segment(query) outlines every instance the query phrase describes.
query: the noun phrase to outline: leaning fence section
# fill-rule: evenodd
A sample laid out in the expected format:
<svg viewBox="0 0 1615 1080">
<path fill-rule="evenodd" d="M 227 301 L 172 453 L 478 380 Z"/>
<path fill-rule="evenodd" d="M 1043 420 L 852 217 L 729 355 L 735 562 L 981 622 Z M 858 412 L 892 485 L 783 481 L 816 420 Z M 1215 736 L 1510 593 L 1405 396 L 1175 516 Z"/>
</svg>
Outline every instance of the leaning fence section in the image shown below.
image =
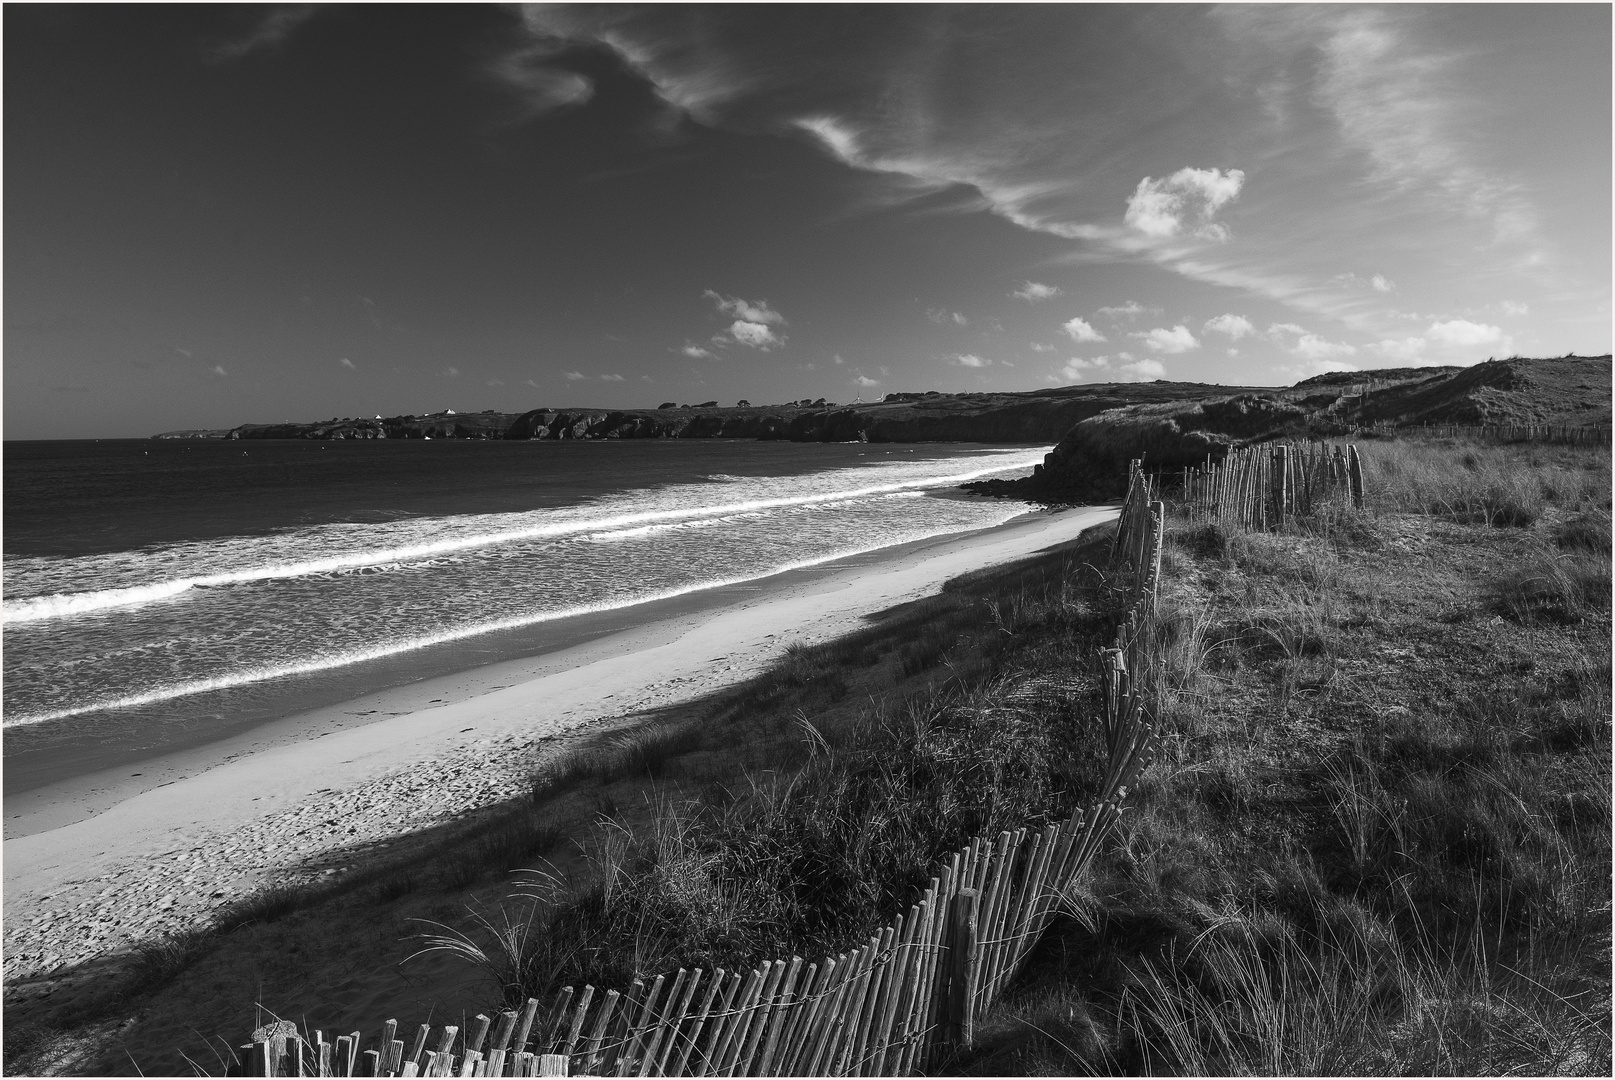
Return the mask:
<svg viewBox="0 0 1615 1080">
<path fill-rule="evenodd" d="M 888 1076 L 913 1074 L 947 1048 L 971 1046 L 976 1022 L 1014 977 L 1077 877 L 1100 850 L 1121 812 L 1121 803 L 1155 751 L 1156 738 L 1141 675 L 1153 662 L 1155 607 L 1165 512 L 1139 462 L 1133 462 L 1112 552 L 1112 573 L 1128 600 L 1113 646 L 1104 652 L 1106 699 L 1102 722 L 1110 763 L 1096 803 L 1058 823 L 978 838 L 945 859 L 909 911 L 852 949 L 810 963 L 794 956 L 739 970 L 684 969 L 635 981 L 625 989 L 565 988 L 547 1005 L 530 998 L 523 1009 L 477 1016 L 464 1027 L 421 1025 L 410 1034 L 391 1019 L 367 1039 L 359 1031 L 331 1036 L 283 1022 L 255 1030 L 242 1070 L 260 1076 Z"/>
<path fill-rule="evenodd" d="M 1506 443 L 1530 442 L 1582 446 L 1610 446 L 1612 439 L 1612 428 L 1608 425 L 1506 424 L 1461 425 L 1445 424 L 1397 425 L 1386 423 L 1374 425 L 1376 429 L 1390 431 L 1401 436 L 1411 434 L 1431 438 L 1466 439 L 1476 441 Z"/>
<path fill-rule="evenodd" d="M 1294 444 L 1262 444 L 1232 449 L 1219 461 L 1208 458 L 1203 466 L 1182 470 L 1182 499 L 1184 510 L 1192 521 L 1214 523 L 1229 531 L 1264 531 L 1281 528 L 1294 517 L 1309 515 L 1327 500 L 1359 510 L 1365 506 L 1364 469 L 1356 447 L 1312 441 Z"/>
</svg>

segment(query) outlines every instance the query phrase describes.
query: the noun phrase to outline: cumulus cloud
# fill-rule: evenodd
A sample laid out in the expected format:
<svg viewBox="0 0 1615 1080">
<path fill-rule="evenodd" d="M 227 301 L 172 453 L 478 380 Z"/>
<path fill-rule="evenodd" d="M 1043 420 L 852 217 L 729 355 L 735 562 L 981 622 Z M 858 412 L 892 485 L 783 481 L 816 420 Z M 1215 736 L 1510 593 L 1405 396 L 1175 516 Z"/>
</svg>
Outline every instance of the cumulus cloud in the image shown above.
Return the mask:
<svg viewBox="0 0 1615 1080">
<path fill-rule="evenodd" d="M 1282 369 L 1289 372 L 1300 370 L 1306 375 L 1317 374 L 1327 370 L 1354 370 L 1352 365 L 1340 363 L 1339 358 L 1357 353 L 1356 346 L 1341 342 L 1332 342 L 1293 323 L 1276 323 L 1269 326 L 1268 335 L 1294 356 L 1308 363 L 1311 367 L 1300 369 Z M 1335 366 L 1317 367 L 1324 362 L 1333 362 Z"/>
<path fill-rule="evenodd" d="M 866 388 L 872 387 L 880 385 L 880 380 L 875 379 L 859 374 L 853 381 L 855 385 Z"/>
<path fill-rule="evenodd" d="M 954 358 L 957 363 L 965 367 L 978 368 L 988 366 L 993 362 L 989 359 L 985 359 L 973 354 L 957 354 Z"/>
<path fill-rule="evenodd" d="M 1057 287 L 1027 280 L 1021 288 L 1014 291 L 1009 295 L 1026 300 L 1029 303 L 1061 295 L 1061 290 Z"/>
<path fill-rule="evenodd" d="M 683 354 L 692 358 L 703 359 L 713 359 L 714 355 L 709 349 L 692 344 L 686 344 L 681 350 Z"/>
<path fill-rule="evenodd" d="M 1134 300 L 1130 300 L 1121 305 L 1100 307 L 1096 313 L 1113 319 L 1127 318 L 1131 319 L 1143 314 L 1156 315 L 1161 314 L 1163 309 L 1155 307 L 1147 307 Z"/>
<path fill-rule="evenodd" d="M 1318 361 L 1331 360 L 1355 354 L 1357 350 L 1354 346 L 1344 343 L 1330 342 L 1315 334 L 1308 333 L 1300 336 L 1290 347 L 1290 351 L 1299 358 L 1309 361 Z M 1344 369 L 1354 370 L 1349 364 Z"/>
<path fill-rule="evenodd" d="M 448 378 L 457 378 L 461 373 L 457 367 L 449 366 L 444 369 L 441 376 Z"/>
<path fill-rule="evenodd" d="M 1255 334 L 1255 328 L 1246 317 L 1231 314 L 1224 314 L 1206 321 L 1203 327 L 1203 332 L 1216 332 L 1228 335 L 1232 339 L 1237 340 L 1245 336 Z"/>
<path fill-rule="evenodd" d="M 728 329 L 714 338 L 715 342 L 724 343 L 732 341 L 765 351 L 784 343 L 784 338 L 777 335 L 765 323 L 743 320 L 735 320 Z"/>
<path fill-rule="evenodd" d="M 1034 352 L 1051 352 L 1055 351 L 1055 346 L 1048 344 L 1034 342 L 1028 347 Z"/>
<path fill-rule="evenodd" d="M 576 371 L 570 371 L 563 374 L 568 381 L 578 381 L 583 380 L 587 377 L 583 373 Z"/>
<path fill-rule="evenodd" d="M 221 365 L 215 364 L 211 370 L 211 373 L 217 377 L 227 377 L 227 372 Z"/>
<path fill-rule="evenodd" d="M 1169 330 L 1164 328 L 1154 328 L 1146 332 L 1134 333 L 1128 336 L 1140 339 L 1146 347 L 1153 351 L 1169 354 L 1180 354 L 1198 347 L 1200 343 L 1186 327 L 1180 324 Z"/>
<path fill-rule="evenodd" d="M 1101 356 L 1090 358 L 1071 357 L 1060 370 L 1059 375 L 1070 381 L 1081 381 L 1092 375 L 1118 382 L 1135 382 L 1163 378 L 1166 373 L 1161 362 L 1151 359 L 1134 359 L 1128 352 L 1117 353 L 1114 362 L 1110 356 Z"/>
<path fill-rule="evenodd" d="M 1359 370 L 1354 364 L 1337 359 L 1323 358 L 1301 358 L 1298 363 L 1275 365 L 1272 370 L 1284 379 L 1295 381 L 1331 372 Z"/>
<path fill-rule="evenodd" d="M 1504 314 L 1511 316 L 1522 316 L 1530 313 L 1530 309 L 1528 304 L 1509 301 L 1502 301 L 1499 305 Z"/>
<path fill-rule="evenodd" d="M 1411 366 L 1472 362 L 1480 359 L 1479 350 L 1484 347 L 1494 353 L 1508 353 L 1513 347 L 1512 338 L 1496 326 L 1459 319 L 1432 322 L 1422 335 L 1383 339 L 1365 347 L 1371 352 L 1392 361 Z"/>
<path fill-rule="evenodd" d="M 1371 277 L 1370 282 L 1371 287 L 1376 291 L 1383 293 L 1388 293 L 1394 291 L 1396 287 L 1394 283 L 1381 274 L 1376 274 Z"/>
<path fill-rule="evenodd" d="M 1365 347 L 1385 358 L 1409 365 L 1416 365 L 1420 362 L 1429 343 L 1422 337 L 1408 337 L 1401 339 L 1385 339 Z"/>
<path fill-rule="evenodd" d="M 339 360 L 340 365 L 351 370 L 356 370 L 356 365 L 348 358 L 344 357 Z"/>
<path fill-rule="evenodd" d="M 1086 321 L 1079 317 L 1075 317 L 1063 324 L 1062 329 L 1074 340 L 1080 342 L 1101 342 L 1107 339 Z"/>
<path fill-rule="evenodd" d="M 1081 381 L 1092 371 L 1107 369 L 1110 365 L 1110 359 L 1107 355 L 1091 358 L 1071 357 L 1060 370 L 1060 375 L 1070 381 Z"/>
<path fill-rule="evenodd" d="M 1426 332 L 1425 336 L 1434 342 L 1450 345 L 1484 345 L 1497 344 L 1504 341 L 1505 335 L 1499 327 L 1458 319 L 1445 322 L 1434 322 Z"/>
<path fill-rule="evenodd" d="M 836 365 L 844 365 L 845 362 L 843 357 L 838 353 L 833 355 L 833 363 Z"/>
<path fill-rule="evenodd" d="M 942 324 L 950 321 L 957 325 L 962 326 L 968 325 L 968 319 L 959 312 L 950 312 L 943 308 L 927 309 L 926 316 L 933 323 Z"/>
<path fill-rule="evenodd" d="M 1141 381 L 1164 378 L 1166 374 L 1164 366 L 1161 362 L 1150 359 L 1142 359 L 1121 365 L 1117 372 L 1121 381 Z"/>
<path fill-rule="evenodd" d="M 786 320 L 779 312 L 771 308 L 766 300 L 753 303 L 740 298 L 721 295 L 715 291 L 708 289 L 702 294 L 704 298 L 712 300 L 720 313 L 738 320 L 769 325 L 786 325 Z"/>
<path fill-rule="evenodd" d="M 1193 233 L 1203 239 L 1222 241 L 1228 238 L 1226 227 L 1210 222 L 1216 211 L 1239 195 L 1246 175 L 1242 170 L 1232 169 L 1225 173 L 1218 169 L 1183 168 L 1170 176 L 1157 180 L 1146 176 L 1128 200 L 1124 220 L 1126 224 L 1146 236 L 1156 239 L 1170 238 L 1182 233 L 1188 216 L 1197 216 L 1201 223 Z"/>
</svg>

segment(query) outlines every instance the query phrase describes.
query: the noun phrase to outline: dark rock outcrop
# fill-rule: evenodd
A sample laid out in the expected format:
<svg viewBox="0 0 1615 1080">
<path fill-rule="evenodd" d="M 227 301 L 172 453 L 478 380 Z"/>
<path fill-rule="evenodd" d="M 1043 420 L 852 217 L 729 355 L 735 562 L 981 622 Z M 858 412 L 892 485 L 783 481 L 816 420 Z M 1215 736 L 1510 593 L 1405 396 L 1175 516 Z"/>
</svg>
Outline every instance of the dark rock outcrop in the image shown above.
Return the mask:
<svg viewBox="0 0 1615 1080">
<path fill-rule="evenodd" d="M 980 493 L 1064 500 L 1091 501 L 1121 497 L 1129 460 L 1142 459 L 1149 470 L 1173 470 L 1221 458 L 1233 446 L 1277 437 L 1309 433 L 1312 412 L 1305 407 L 1265 395 L 1247 394 L 1206 401 L 1132 405 L 1106 410 L 1075 425 L 1027 480 L 988 482 L 971 487 Z"/>
<path fill-rule="evenodd" d="M 668 401 L 656 409 L 538 409 L 520 413 L 433 414 L 272 425 L 249 424 L 224 432 L 170 432 L 158 437 L 342 439 L 521 439 L 730 438 L 805 441 L 1063 443 L 1046 468 L 1048 489 L 1091 490 L 1079 474 L 1091 467 L 1099 474 L 1125 475 L 1125 462 L 1142 452 L 1162 467 L 1173 468 L 1223 452 L 1227 446 L 1300 429 L 1323 435 L 1376 424 L 1457 423 L 1548 423 L 1564 425 L 1610 424 L 1610 357 L 1493 361 L 1468 368 L 1392 369 L 1322 375 L 1282 389 L 1171 382 L 1081 385 L 1012 393 L 894 392 L 879 401 L 839 406 L 820 398 L 763 406 L 678 406 Z"/>
</svg>

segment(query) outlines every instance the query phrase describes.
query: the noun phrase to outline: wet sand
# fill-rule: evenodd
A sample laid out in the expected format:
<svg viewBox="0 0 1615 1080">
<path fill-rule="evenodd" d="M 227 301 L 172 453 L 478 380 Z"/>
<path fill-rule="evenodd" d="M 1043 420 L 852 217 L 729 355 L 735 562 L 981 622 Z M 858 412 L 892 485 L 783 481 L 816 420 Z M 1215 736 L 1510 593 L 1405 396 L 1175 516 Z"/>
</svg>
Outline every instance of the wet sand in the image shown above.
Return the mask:
<svg viewBox="0 0 1615 1080">
<path fill-rule="evenodd" d="M 542 654 L 417 682 L 267 724 L 239 736 L 146 762 L 139 770 L 112 770 L 7 799 L 4 874 L 6 997 L 49 989 L 48 975 L 164 931 L 182 928 L 268 881 L 303 880 L 333 871 L 346 849 L 377 843 L 524 790 L 546 742 L 600 721 L 688 701 L 758 673 L 792 643 L 819 643 L 857 628 L 873 613 L 935 592 L 947 579 L 1056 546 L 1115 515 L 1110 507 L 1034 513 L 993 530 L 912 544 L 751 583 L 718 607 L 711 595 L 618 613 L 625 628 Z"/>
</svg>

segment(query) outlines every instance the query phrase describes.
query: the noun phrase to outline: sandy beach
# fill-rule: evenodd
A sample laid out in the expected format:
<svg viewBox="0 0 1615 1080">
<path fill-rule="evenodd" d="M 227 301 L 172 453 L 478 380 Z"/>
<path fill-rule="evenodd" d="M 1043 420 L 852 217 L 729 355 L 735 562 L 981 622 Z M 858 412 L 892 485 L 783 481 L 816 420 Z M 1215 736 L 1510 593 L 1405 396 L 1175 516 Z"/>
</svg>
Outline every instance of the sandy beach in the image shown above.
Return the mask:
<svg viewBox="0 0 1615 1080">
<path fill-rule="evenodd" d="M 520 792 L 550 743 L 612 719 L 690 700 L 758 673 L 791 643 L 819 643 L 856 628 L 871 614 L 935 592 L 947 579 L 1058 545 L 1115 516 L 1111 507 L 1034 513 L 986 532 L 936 539 L 765 579 L 716 609 L 709 598 L 570 647 L 405 686 L 265 725 L 244 735 L 146 763 L 139 777 L 94 775 L 7 800 L 4 850 L 5 968 L 8 1001 L 39 995 L 80 964 L 161 933 L 196 924 L 212 910 L 266 884 L 341 872 L 344 855 Z"/>
</svg>

